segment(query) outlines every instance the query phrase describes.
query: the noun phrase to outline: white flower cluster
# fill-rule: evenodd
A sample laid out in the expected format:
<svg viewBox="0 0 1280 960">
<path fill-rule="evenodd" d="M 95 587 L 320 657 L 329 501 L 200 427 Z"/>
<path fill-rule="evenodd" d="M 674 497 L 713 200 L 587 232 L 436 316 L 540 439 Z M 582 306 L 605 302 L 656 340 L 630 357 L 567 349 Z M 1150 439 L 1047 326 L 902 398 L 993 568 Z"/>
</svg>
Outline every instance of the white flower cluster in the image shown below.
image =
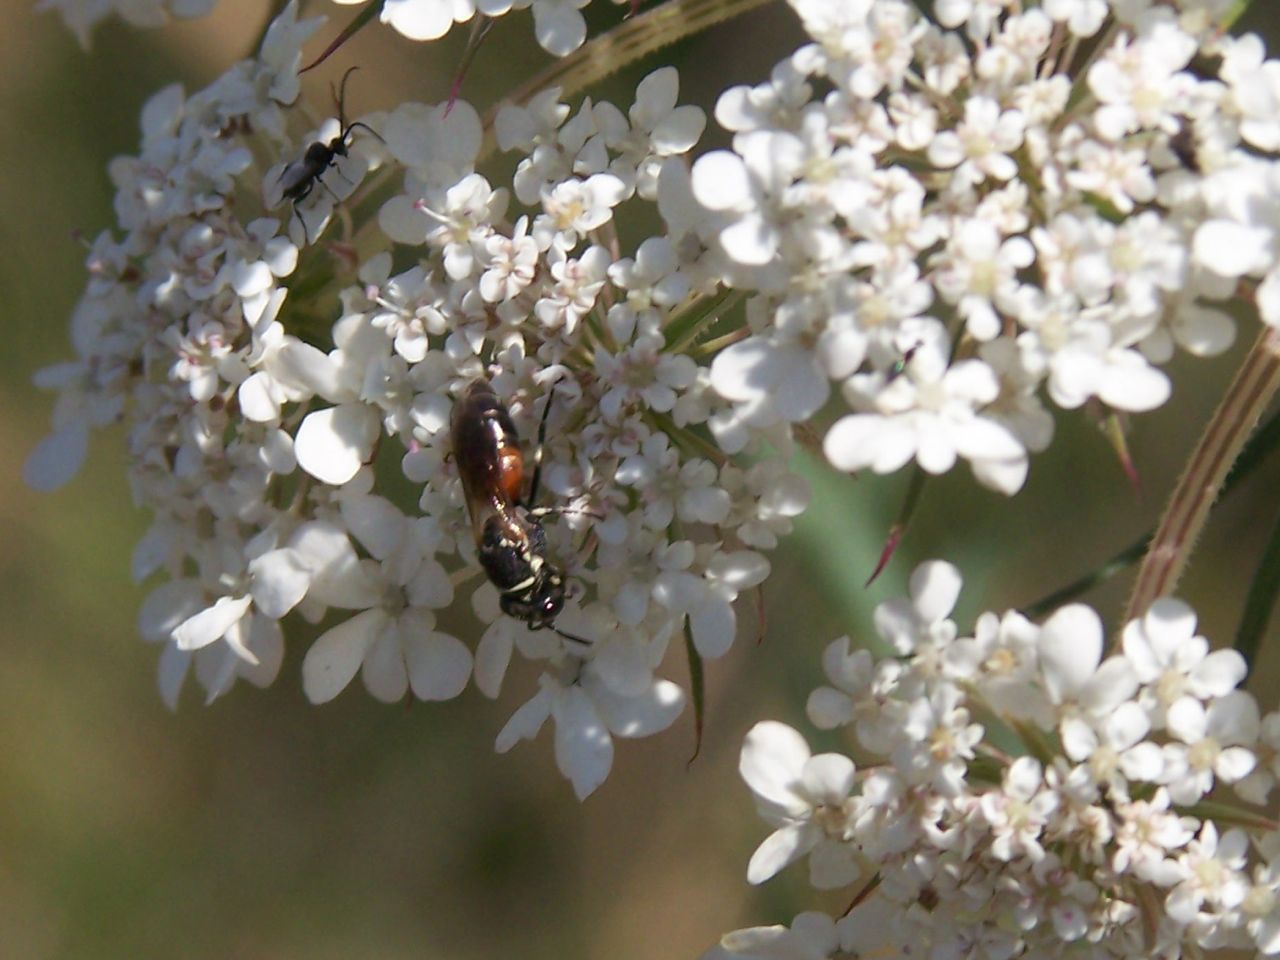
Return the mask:
<svg viewBox="0 0 1280 960">
<path fill-rule="evenodd" d="M 122 240 L 99 236 L 89 259 L 91 282 L 73 320 L 77 361 L 42 371 L 38 381 L 59 391 L 53 430 L 27 461 L 27 478 L 45 489 L 67 481 L 82 464 L 89 429 L 122 418 L 128 427 L 133 491 L 156 518 L 134 553 L 134 577 L 167 576 L 143 604 L 141 632 L 163 646 L 159 683 L 173 705 L 190 669 L 212 700 L 241 678 L 267 685 L 283 661 L 282 618 L 294 613 L 325 628 L 303 659 L 303 688 L 315 703 L 335 698 L 357 674 L 378 700 L 453 698 L 469 683 L 496 697 L 514 651 L 543 668 L 536 692 L 497 736 L 502 751 L 555 720 L 557 763 L 582 797 L 600 785 L 612 764 L 612 736 L 639 737 L 668 727 L 684 706 L 685 691 L 656 675 L 671 639 L 686 633 L 701 658 L 721 657 L 736 637 L 735 599 L 767 578 L 769 550 L 808 503 L 808 487 L 775 456 L 738 466 L 712 442 L 708 423 L 724 406 L 709 390 L 709 372 L 684 351 L 720 318 L 668 234 L 651 235 L 625 256 L 612 218 L 620 208 L 662 206 L 666 182 L 688 184 L 684 159 L 706 124 L 702 110 L 677 104 L 676 70 L 663 68 L 644 79 L 629 110 L 587 101 L 573 116 L 553 90 L 497 119 L 498 141 L 522 156 L 512 185 L 521 213 L 509 220 L 510 195 L 473 171 L 482 132 L 474 109 L 408 103 L 339 131 L 332 124 L 294 140 L 287 132 L 302 44 L 318 22 L 298 22 L 292 4 L 272 27 L 259 60 L 241 64 L 191 99 L 172 87 L 144 108 L 142 153 L 112 163 Z M 566 570 L 572 596 L 554 632 L 500 614 L 497 591 L 481 574 L 448 427 L 456 396 L 486 377 L 530 445 L 544 416 L 549 430 L 542 466 L 547 560 Z M 438 628 L 436 617 L 465 584 L 484 634 L 473 645 Z M 257 197 L 279 202 L 286 170 L 291 184 L 313 187 L 282 212 L 244 222 Z M 349 232 L 301 256 L 334 223 Z M 415 505 L 392 503 L 405 488 L 422 491 Z M 336 166 L 304 165 L 311 146 Z"/>
<path fill-rule="evenodd" d="M 818 888 L 858 887 L 852 911 L 837 920 L 821 913 L 802 913 L 791 927 L 764 927 L 730 932 L 706 957 L 813 958 L 902 955 L 1004 959 L 1019 956 L 1160 957 L 1199 956 L 1200 948 L 1239 947 L 1280 954 L 1280 835 L 1274 825 L 1246 808 L 1223 805 L 1228 785 L 1245 802 L 1265 803 L 1280 771 L 1280 713 L 1261 719 L 1253 697 L 1239 688 L 1247 670 L 1234 650 L 1211 651 L 1187 605 L 1165 598 L 1124 628 L 1119 651 L 1105 657 L 1102 622 L 1090 607 L 1070 604 L 1037 626 L 1015 611 L 979 615 L 971 634 L 962 636 L 949 616 L 961 590 L 958 570 L 938 561 L 923 564 L 911 577 L 910 597 L 884 603 L 875 611 L 876 632 L 895 654 L 879 661 L 841 637 L 825 651 L 822 666 L 832 685 L 812 692 L 808 716 L 820 729 L 848 728 L 861 762 L 836 753 L 813 755 L 801 733 L 777 722 L 761 722 L 747 735 L 739 766 L 763 817 L 776 830 L 751 857 L 747 879 L 756 884 L 807 855 L 811 883 Z M 1213 792 L 1213 814 L 1199 805 Z"/>
<path fill-rule="evenodd" d="M 113 15 L 118 16 L 133 27 L 146 28 L 164 26 L 172 15 L 181 18 L 196 18 L 207 14 L 216 4 L 217 0 L 36 0 L 35 10 L 39 12 L 56 11 L 84 48 L 89 46 L 92 31 L 99 23 Z"/>
<path fill-rule="evenodd" d="M 1234 322 L 1217 303 L 1236 295 L 1240 278 L 1267 278 L 1258 292 L 1265 320 L 1280 322 L 1280 191 L 1280 69 L 1254 37 L 1232 38 L 1215 28 L 1230 3 L 1087 0 L 949 0 L 934 5 L 935 23 L 907 0 L 790 0 L 812 41 L 778 64 L 767 84 L 729 89 L 716 105 L 717 121 L 734 134 L 733 149 L 706 154 L 692 168 L 692 191 L 706 212 L 690 225 L 690 240 L 706 244 L 718 280 L 751 296 L 751 336 L 721 353 L 712 366 L 712 383 L 746 427 L 803 421 L 819 411 L 836 382 L 850 411 L 825 436 L 825 453 L 838 469 L 890 472 L 914 460 L 929 473 L 945 472 L 963 457 L 984 484 L 1011 494 L 1023 484 L 1029 454 L 1049 445 L 1054 422 L 1042 399 L 1069 410 L 1089 403 L 1122 412 L 1148 411 L 1166 402 L 1172 386 L 1160 367 L 1180 348 L 1199 357 L 1223 352 L 1235 338 Z"/>
<path fill-rule="evenodd" d="M 496 18 L 518 10 L 531 9 L 537 41 L 544 50 L 556 56 L 565 56 L 580 47 L 586 39 L 587 27 L 581 11 L 591 0 L 384 0 L 379 16 L 381 20 L 409 39 L 419 41 L 435 40 L 445 36 L 455 23 L 465 23 L 477 17 Z M 339 4 L 358 4 L 366 0 L 333 0 Z M 633 0 L 611 0 L 618 5 L 630 4 Z"/>
</svg>

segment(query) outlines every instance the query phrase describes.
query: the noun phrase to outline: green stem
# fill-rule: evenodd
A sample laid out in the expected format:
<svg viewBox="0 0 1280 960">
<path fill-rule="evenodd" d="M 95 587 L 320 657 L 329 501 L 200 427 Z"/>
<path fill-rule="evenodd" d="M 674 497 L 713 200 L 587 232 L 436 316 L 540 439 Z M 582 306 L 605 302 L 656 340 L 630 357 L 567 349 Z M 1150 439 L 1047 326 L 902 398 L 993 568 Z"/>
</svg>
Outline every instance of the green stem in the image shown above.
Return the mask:
<svg viewBox="0 0 1280 960">
<path fill-rule="evenodd" d="M 1176 486 L 1141 567 L 1122 622 L 1141 616 L 1154 600 L 1173 593 L 1210 511 L 1240 450 L 1280 386 L 1280 330 L 1264 327 L 1206 428 Z"/>
<path fill-rule="evenodd" d="M 1255 661 L 1262 637 L 1271 618 L 1280 589 L 1280 515 L 1278 515 L 1263 553 L 1256 567 L 1246 598 L 1235 641 L 1233 645 L 1251 667 Z"/>
</svg>

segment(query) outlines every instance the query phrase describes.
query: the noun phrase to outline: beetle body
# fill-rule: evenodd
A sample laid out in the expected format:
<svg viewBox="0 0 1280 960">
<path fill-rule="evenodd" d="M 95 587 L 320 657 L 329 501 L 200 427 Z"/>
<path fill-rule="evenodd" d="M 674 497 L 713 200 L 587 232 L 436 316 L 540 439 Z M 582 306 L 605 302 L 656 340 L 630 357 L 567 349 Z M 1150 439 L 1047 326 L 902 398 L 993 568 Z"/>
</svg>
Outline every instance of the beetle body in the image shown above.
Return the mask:
<svg viewBox="0 0 1280 960">
<path fill-rule="evenodd" d="M 528 504 L 536 494 L 538 474 L 536 468 L 528 499 L 524 497 L 525 464 L 519 438 L 508 411 L 486 379 L 474 380 L 454 404 L 450 422 L 453 452 L 472 525 L 479 562 L 499 592 L 502 612 L 526 622 L 533 630 L 551 626 L 566 600 L 563 572 L 548 559 L 545 533 L 537 512 Z"/>
<path fill-rule="evenodd" d="M 305 236 L 307 229 L 306 223 L 296 209 L 298 204 L 312 193 L 317 183 L 326 188 L 336 201 L 338 197 L 322 178 L 326 171 L 337 166 L 338 158 L 349 156 L 350 137 L 357 128 L 362 128 L 379 139 L 383 139 L 378 133 L 365 123 L 358 121 L 347 124 L 345 120 L 345 87 L 350 74 L 358 68 L 352 66 L 344 74 L 339 91 L 336 96 L 339 116 L 339 134 L 327 142 L 317 140 L 309 144 L 301 159 L 288 163 L 283 169 L 277 179 L 280 195 L 279 204 L 287 200 L 293 204 L 295 213 L 302 224 Z"/>
</svg>

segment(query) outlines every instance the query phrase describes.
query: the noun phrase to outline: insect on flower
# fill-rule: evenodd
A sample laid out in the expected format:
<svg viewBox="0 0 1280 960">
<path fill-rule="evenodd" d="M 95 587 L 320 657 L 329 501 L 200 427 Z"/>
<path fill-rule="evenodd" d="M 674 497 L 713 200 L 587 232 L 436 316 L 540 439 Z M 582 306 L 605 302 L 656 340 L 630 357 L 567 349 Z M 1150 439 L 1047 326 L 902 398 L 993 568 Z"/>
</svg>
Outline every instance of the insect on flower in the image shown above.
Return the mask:
<svg viewBox="0 0 1280 960">
<path fill-rule="evenodd" d="M 499 589 L 502 612 L 527 623 L 531 630 L 548 628 L 565 638 L 588 645 L 591 641 L 568 634 L 553 625 L 565 602 L 564 572 L 547 558 L 546 536 L 540 518 L 561 511 L 557 508 L 533 508 L 540 481 L 542 449 L 552 397 L 549 392 L 539 426 L 532 477 L 527 498 L 523 496 L 525 461 L 510 413 L 486 379 L 473 380 L 453 406 L 450 425 L 453 450 L 471 521 L 479 560 L 491 582 Z"/>
<path fill-rule="evenodd" d="M 280 190 L 280 202 L 291 201 L 294 213 L 302 224 L 305 238 L 309 242 L 306 223 L 298 212 L 297 204 L 311 194 L 317 183 L 324 187 L 336 200 L 340 199 L 321 177 L 330 168 L 337 168 L 337 158 L 348 156 L 350 137 L 355 129 L 362 128 L 381 141 L 385 142 L 380 134 L 365 123 L 358 121 L 347 124 L 345 120 L 345 89 L 349 75 L 359 68 L 353 65 L 344 74 L 336 97 L 339 117 L 339 134 L 328 142 L 314 141 L 307 147 L 302 159 L 286 165 L 277 179 L 277 186 Z"/>
</svg>

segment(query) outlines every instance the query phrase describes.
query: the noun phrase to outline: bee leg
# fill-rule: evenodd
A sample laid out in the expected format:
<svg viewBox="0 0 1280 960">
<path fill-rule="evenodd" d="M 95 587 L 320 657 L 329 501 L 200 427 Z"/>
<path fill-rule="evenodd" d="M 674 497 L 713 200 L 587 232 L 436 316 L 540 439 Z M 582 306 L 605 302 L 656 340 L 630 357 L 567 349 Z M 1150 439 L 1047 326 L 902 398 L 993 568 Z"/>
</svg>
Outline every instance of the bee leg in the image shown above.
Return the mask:
<svg viewBox="0 0 1280 960">
<path fill-rule="evenodd" d="M 531 505 L 536 501 L 537 495 L 539 489 L 546 429 L 547 422 L 556 384 L 559 382 L 559 378 L 551 386 L 547 393 L 547 397 L 539 426 L 537 437 L 537 442 L 534 454 L 534 470 L 527 502 Z"/>
</svg>

